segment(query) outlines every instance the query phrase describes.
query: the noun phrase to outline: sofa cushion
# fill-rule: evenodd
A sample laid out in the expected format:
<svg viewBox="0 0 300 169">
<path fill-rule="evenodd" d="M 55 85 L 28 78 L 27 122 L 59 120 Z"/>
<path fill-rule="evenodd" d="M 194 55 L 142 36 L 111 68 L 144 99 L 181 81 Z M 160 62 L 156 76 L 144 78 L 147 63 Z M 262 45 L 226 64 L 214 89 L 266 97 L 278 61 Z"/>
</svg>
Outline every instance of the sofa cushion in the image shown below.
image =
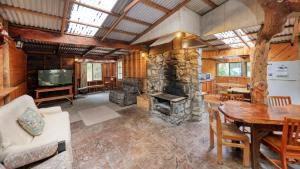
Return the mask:
<svg viewBox="0 0 300 169">
<path fill-rule="evenodd" d="M 57 151 L 58 147 L 58 143 L 57 142 L 53 142 L 47 144 L 31 148 L 32 149 L 26 149 L 22 151 L 9 154 L 5 157 L 4 162 L 5 167 L 10 168 L 17 168 L 22 167 L 26 165 L 31 164 L 38 161 L 45 159 L 54 155 Z"/>
<path fill-rule="evenodd" d="M 43 130 L 45 123 L 42 116 L 41 117 L 41 113 L 39 113 L 31 108 L 27 108 L 27 110 L 18 118 L 18 122 L 22 128 L 26 131 L 31 135 L 33 136 L 37 136 L 41 134 Z"/>
<path fill-rule="evenodd" d="M 27 94 L 16 99 L 5 105 L 0 108 L 0 131 L 2 135 L 3 142 L 2 143 L 4 149 L 8 148 L 9 146 L 16 145 L 29 144 L 33 139 L 34 138 L 30 135 L 20 127 L 17 121 L 18 117 L 23 113 L 24 113 L 26 109 L 30 107 L 34 110 L 38 110 L 32 98 L 33 97 L 28 96 Z"/>
</svg>

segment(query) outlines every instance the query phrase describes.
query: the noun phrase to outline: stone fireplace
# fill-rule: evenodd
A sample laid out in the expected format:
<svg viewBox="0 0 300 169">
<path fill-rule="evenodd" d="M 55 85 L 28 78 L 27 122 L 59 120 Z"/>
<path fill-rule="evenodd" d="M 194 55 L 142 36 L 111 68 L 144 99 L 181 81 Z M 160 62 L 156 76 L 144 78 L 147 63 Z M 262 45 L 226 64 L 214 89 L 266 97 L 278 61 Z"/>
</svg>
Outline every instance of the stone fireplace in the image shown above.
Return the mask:
<svg viewBox="0 0 300 169">
<path fill-rule="evenodd" d="M 148 60 L 147 70 L 148 80 L 148 92 L 150 96 L 150 111 L 153 115 L 158 116 L 163 119 L 173 124 L 179 125 L 184 121 L 190 119 L 192 115 L 193 109 L 193 101 L 195 101 L 195 97 L 199 92 L 198 70 L 199 72 L 198 55 L 196 49 L 181 49 L 179 50 L 175 50 L 169 51 L 159 54 L 153 55 L 149 55 Z"/>
</svg>

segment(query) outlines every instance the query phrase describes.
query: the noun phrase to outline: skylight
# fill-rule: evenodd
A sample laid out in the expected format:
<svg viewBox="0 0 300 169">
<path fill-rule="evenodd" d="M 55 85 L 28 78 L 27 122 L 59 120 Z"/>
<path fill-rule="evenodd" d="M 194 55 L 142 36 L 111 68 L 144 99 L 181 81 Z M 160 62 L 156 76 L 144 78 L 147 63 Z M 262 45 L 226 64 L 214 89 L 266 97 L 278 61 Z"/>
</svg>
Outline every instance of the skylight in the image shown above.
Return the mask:
<svg viewBox="0 0 300 169">
<path fill-rule="evenodd" d="M 244 41 L 245 42 L 246 42 L 249 47 L 253 47 L 255 46 L 251 39 L 249 37 L 245 32 L 240 29 L 234 31 L 230 31 L 214 34 L 214 35 L 216 38 L 222 41 L 226 44 L 233 48 L 238 48 L 245 47 Z M 239 37 L 237 36 L 238 34 L 239 36 Z M 240 38 L 241 36 L 242 40 Z"/>
<path fill-rule="evenodd" d="M 86 36 L 94 36 L 103 23 L 108 16 L 108 14 L 91 9 L 74 3 L 71 13 L 70 17 L 70 21 L 71 21 L 68 28 L 67 33 Z M 89 5 L 98 8 L 108 11 L 111 11 L 118 0 L 76 0 L 76 2 L 77 2 Z M 94 27 L 92 26 L 86 26 L 89 25 L 94 25 Z M 73 20 L 76 23 L 72 23 Z M 83 24 L 78 24 L 81 23 Z M 88 25 L 83 25 L 86 24 Z"/>
</svg>

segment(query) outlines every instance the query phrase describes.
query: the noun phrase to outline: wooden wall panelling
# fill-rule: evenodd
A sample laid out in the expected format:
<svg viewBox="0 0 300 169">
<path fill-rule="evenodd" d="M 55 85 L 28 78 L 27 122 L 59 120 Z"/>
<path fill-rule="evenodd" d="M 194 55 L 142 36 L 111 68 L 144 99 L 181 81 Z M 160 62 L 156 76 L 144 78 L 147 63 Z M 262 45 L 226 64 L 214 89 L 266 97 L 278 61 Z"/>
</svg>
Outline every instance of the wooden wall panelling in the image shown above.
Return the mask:
<svg viewBox="0 0 300 169">
<path fill-rule="evenodd" d="M 298 40 L 296 40 L 296 42 L 293 46 L 289 43 L 279 44 L 275 44 L 271 45 L 271 48 L 268 57 L 269 61 L 292 61 L 299 60 L 299 54 L 298 56 L 299 51 L 298 46 Z"/>
<path fill-rule="evenodd" d="M 10 76 L 10 86 L 16 86 L 26 81 L 27 63 L 27 57 L 25 53 L 24 53 L 22 49 L 18 49 L 15 47 L 15 43 L 10 41 L 9 44 L 9 58 Z"/>
<path fill-rule="evenodd" d="M 27 73 L 27 77 L 28 93 L 33 96 L 34 96 L 34 90 L 39 87 L 38 86 L 38 70 L 49 69 L 67 69 L 74 70 L 74 63 L 75 63 L 73 55 L 58 55 L 30 54 L 28 57 L 27 67 L 28 67 Z"/>
</svg>

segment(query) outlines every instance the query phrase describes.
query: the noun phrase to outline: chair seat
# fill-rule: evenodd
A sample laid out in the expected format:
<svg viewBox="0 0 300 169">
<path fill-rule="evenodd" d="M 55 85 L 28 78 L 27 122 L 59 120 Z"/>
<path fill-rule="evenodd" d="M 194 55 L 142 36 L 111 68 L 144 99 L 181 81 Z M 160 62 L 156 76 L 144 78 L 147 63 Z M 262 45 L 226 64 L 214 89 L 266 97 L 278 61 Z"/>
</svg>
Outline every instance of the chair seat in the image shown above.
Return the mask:
<svg viewBox="0 0 300 169">
<path fill-rule="evenodd" d="M 279 153 L 281 152 L 282 144 L 282 136 L 280 135 L 271 133 L 271 134 L 268 135 L 262 139 L 262 143 L 266 145 L 267 146 L 268 146 L 275 151 Z M 287 156 L 289 156 L 293 157 L 298 155 L 299 157 L 300 151 L 294 150 L 287 150 Z"/>
<path fill-rule="evenodd" d="M 234 137 L 237 140 L 245 141 L 249 141 L 249 138 L 241 131 L 239 129 L 235 124 L 231 123 L 222 123 L 222 130 L 223 138 L 233 139 Z M 216 127 L 215 122 L 212 127 L 213 131 L 216 132 Z"/>
</svg>

